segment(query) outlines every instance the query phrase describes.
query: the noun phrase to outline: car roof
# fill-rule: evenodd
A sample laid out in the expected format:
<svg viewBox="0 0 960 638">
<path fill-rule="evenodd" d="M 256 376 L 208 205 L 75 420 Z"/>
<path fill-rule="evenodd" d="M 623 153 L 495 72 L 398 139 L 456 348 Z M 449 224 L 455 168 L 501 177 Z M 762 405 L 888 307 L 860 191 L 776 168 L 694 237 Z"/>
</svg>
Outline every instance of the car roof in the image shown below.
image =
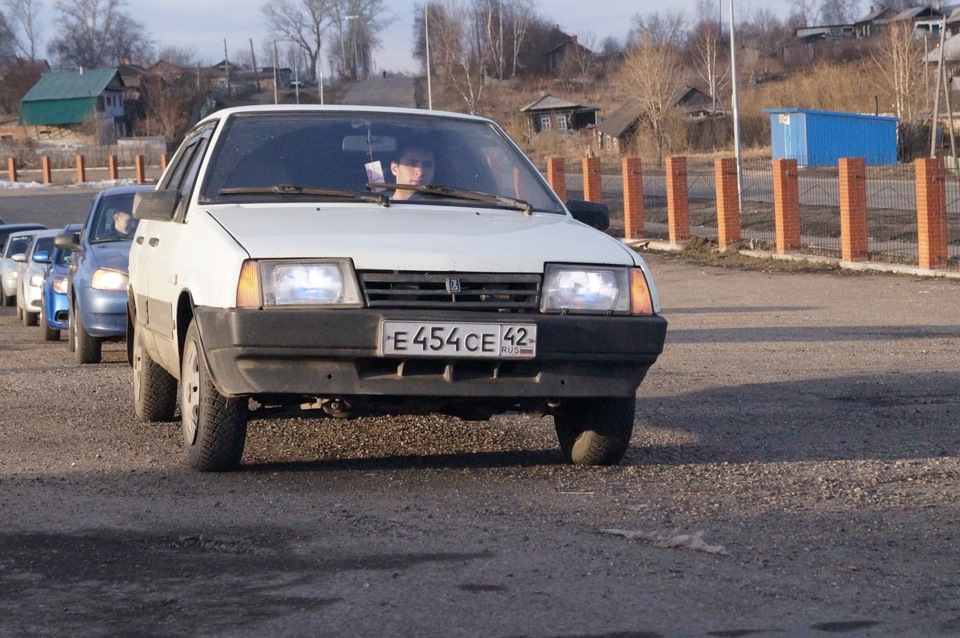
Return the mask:
<svg viewBox="0 0 960 638">
<path fill-rule="evenodd" d="M 4 233 L 11 234 L 23 230 L 43 230 L 47 227 L 38 223 L 12 223 L 10 224 L 0 224 L 0 233 Z"/>
<path fill-rule="evenodd" d="M 410 108 L 352 105 L 302 105 L 286 104 L 282 105 L 251 105 L 225 108 L 212 113 L 202 120 L 201 124 L 209 120 L 215 120 L 241 114 L 259 114 L 301 112 L 336 113 L 400 114 L 433 117 L 440 119 L 463 119 L 484 122 L 492 122 L 488 118 L 460 113 L 441 111 Z"/>
</svg>

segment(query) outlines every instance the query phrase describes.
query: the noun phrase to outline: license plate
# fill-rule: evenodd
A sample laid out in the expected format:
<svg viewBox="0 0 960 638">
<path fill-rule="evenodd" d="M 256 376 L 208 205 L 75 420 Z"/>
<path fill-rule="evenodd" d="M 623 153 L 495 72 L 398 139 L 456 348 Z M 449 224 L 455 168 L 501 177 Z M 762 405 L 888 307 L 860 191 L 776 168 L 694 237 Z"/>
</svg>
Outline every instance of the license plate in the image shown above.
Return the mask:
<svg viewBox="0 0 960 638">
<path fill-rule="evenodd" d="M 536 324 L 437 323 L 423 322 L 383 321 L 381 325 L 380 355 L 440 357 L 519 358 L 531 358 L 536 356 Z"/>
</svg>

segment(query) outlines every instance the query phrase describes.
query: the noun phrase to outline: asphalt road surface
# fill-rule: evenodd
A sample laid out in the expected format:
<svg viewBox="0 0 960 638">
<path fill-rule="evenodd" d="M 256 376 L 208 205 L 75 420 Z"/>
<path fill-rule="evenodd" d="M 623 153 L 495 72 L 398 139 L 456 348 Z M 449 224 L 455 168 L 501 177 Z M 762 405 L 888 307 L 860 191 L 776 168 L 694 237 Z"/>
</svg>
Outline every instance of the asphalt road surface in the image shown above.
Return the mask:
<svg viewBox="0 0 960 638">
<path fill-rule="evenodd" d="M 19 325 L 12 308 L 0 309 L 0 636 L 481 636 L 518 637 L 791 636 L 931 636 L 960 634 L 960 461 L 960 329 L 960 284 L 952 281 L 879 274 L 785 273 L 724 269 L 688 263 L 674 256 L 649 255 L 670 325 L 666 350 L 641 387 L 633 445 L 624 462 L 613 468 L 576 468 L 561 464 L 551 420 L 506 415 L 484 423 L 433 416 L 344 420 L 284 418 L 251 422 L 243 469 L 230 474 L 199 474 L 184 469 L 178 423 L 138 424 L 133 414 L 131 376 L 120 343 L 107 346 L 102 365 L 76 366 L 63 343 L 42 343 L 38 329 Z M 37 218 L 52 219 L 67 201 L 63 195 L 30 195 Z M 15 209 L 9 194 L 0 193 L 0 217 Z"/>
</svg>

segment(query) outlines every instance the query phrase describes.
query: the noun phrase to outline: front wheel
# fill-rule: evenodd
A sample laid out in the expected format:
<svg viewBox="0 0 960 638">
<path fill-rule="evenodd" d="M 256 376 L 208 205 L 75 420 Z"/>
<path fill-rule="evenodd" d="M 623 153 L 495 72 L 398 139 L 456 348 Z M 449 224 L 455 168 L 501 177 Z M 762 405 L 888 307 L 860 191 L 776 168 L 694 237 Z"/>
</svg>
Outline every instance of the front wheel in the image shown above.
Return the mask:
<svg viewBox="0 0 960 638">
<path fill-rule="evenodd" d="M 85 364 L 100 363 L 102 356 L 102 343 L 100 339 L 89 334 L 85 329 L 79 309 L 74 305 L 71 326 L 74 338 L 73 344 L 76 363 Z"/>
<path fill-rule="evenodd" d="M 45 341 L 58 341 L 60 338 L 60 330 L 49 325 L 47 315 L 47 311 L 45 304 L 41 304 L 41 311 L 39 317 L 41 337 Z"/>
<path fill-rule="evenodd" d="M 136 326 L 129 338 L 133 341 L 132 352 L 134 401 L 136 415 L 141 422 L 166 421 L 173 420 L 177 399 L 177 380 L 151 358 L 143 345 L 142 327 Z"/>
<path fill-rule="evenodd" d="M 34 327 L 38 325 L 39 313 L 30 312 L 25 309 L 22 316 L 23 325 L 27 327 Z"/>
<path fill-rule="evenodd" d="M 181 359 L 180 394 L 180 406 L 185 447 L 188 466 L 200 471 L 222 471 L 235 469 L 240 463 L 245 443 L 248 415 L 248 400 L 244 398 L 231 398 L 220 394 L 212 382 L 203 352 L 197 325 L 194 319 L 188 330 Z"/>
<path fill-rule="evenodd" d="M 562 454 L 567 462 L 580 465 L 610 465 L 618 463 L 623 457 L 629 447 L 634 423 L 636 404 L 635 396 L 590 399 L 573 399 L 564 401 L 554 415 L 555 426 Z"/>
<path fill-rule="evenodd" d="M 13 306 L 16 300 L 15 295 L 7 295 L 0 286 L 0 301 L 4 307 L 8 307 Z"/>
</svg>

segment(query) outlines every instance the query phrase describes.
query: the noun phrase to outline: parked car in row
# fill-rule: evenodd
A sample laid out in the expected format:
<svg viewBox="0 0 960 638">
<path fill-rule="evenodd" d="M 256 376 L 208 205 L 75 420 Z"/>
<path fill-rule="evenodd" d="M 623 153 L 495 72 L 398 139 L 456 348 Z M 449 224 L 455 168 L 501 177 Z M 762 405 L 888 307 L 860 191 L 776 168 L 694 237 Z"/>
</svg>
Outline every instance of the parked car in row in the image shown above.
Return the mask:
<svg viewBox="0 0 960 638">
<path fill-rule="evenodd" d="M 31 237 L 39 230 L 46 229 L 42 224 L 25 223 L 0 226 L 0 243 L 3 247 L 2 254 L 2 263 L 0 263 L 0 302 L 4 306 L 13 306 L 16 300 L 18 263 L 13 260 L 13 255 L 24 253 L 29 246 Z"/>
<path fill-rule="evenodd" d="M 38 325 L 41 306 L 41 288 L 46 267 L 50 263 L 55 244 L 55 238 L 59 234 L 59 230 L 41 230 L 34 235 L 26 253 L 14 255 L 13 259 L 18 263 L 18 284 L 16 301 L 18 312 L 25 326 L 34 326 Z"/>
<path fill-rule="evenodd" d="M 72 268 L 68 281 L 68 329 L 70 341 L 77 362 L 83 364 L 101 362 L 102 341 L 122 339 L 127 335 L 127 318 L 128 257 L 137 221 L 132 214 L 134 196 L 137 192 L 153 189 L 148 185 L 109 188 L 97 194 L 78 238 L 61 233 L 56 242 L 58 247 L 72 251 Z"/>
<path fill-rule="evenodd" d="M 69 329 L 69 314 L 68 281 L 72 259 L 72 250 L 57 246 L 54 250 L 51 260 L 45 271 L 42 284 L 41 301 L 41 309 L 39 322 L 42 339 L 46 341 L 55 341 L 60 339 L 61 331 Z M 63 228 L 59 234 L 67 234 L 71 242 L 79 242 L 79 236 L 83 224 L 71 224 Z"/>
</svg>

